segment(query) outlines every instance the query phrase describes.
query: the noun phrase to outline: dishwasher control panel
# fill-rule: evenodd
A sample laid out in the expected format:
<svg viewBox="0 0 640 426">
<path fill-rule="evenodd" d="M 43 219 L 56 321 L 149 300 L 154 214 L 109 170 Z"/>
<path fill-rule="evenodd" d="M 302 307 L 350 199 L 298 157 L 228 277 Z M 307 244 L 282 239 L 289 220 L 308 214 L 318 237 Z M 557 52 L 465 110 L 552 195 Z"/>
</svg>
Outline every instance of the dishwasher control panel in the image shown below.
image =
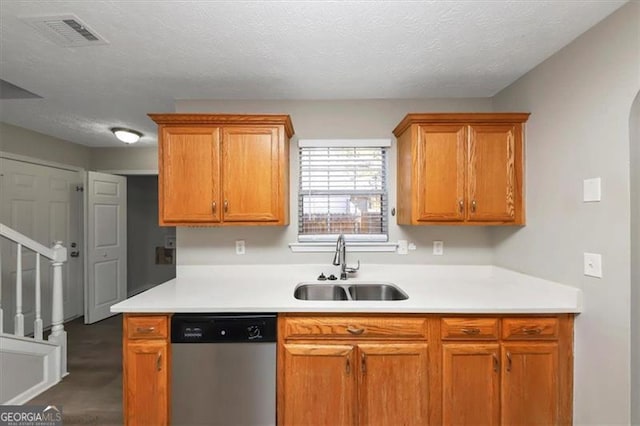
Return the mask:
<svg viewBox="0 0 640 426">
<path fill-rule="evenodd" d="M 277 323 L 275 314 L 175 314 L 171 321 L 171 343 L 236 343 L 243 342 L 247 343 L 276 342 L 276 335 Z"/>
</svg>

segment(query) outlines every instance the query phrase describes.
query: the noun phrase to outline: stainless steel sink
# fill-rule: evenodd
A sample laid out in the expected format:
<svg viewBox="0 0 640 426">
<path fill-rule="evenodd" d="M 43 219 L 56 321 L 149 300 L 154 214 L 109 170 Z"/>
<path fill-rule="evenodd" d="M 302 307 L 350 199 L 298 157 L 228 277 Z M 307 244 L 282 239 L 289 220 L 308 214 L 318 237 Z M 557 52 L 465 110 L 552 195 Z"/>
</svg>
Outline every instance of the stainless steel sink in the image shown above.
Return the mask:
<svg viewBox="0 0 640 426">
<path fill-rule="evenodd" d="M 338 285 L 310 284 L 301 284 L 294 290 L 294 298 L 301 300 L 324 300 L 328 301 L 335 300 L 348 300 L 347 293 L 343 287 Z"/>
<path fill-rule="evenodd" d="M 334 301 L 350 300 L 355 301 L 363 300 L 370 301 L 391 301 L 404 300 L 408 299 L 408 295 L 398 287 L 390 283 L 375 283 L 335 284 L 300 283 L 294 291 L 294 297 L 299 300 Z"/>
<path fill-rule="evenodd" d="M 348 290 L 352 300 L 384 301 L 391 300 L 404 300 L 408 299 L 408 295 L 394 285 L 390 284 L 357 284 L 348 286 Z"/>
</svg>

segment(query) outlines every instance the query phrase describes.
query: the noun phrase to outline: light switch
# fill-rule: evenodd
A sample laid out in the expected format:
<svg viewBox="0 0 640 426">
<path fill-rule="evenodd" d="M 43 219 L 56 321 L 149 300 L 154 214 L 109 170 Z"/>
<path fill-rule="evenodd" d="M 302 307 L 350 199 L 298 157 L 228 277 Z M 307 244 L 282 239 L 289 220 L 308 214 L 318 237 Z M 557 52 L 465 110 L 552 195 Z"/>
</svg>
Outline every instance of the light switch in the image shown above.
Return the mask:
<svg viewBox="0 0 640 426">
<path fill-rule="evenodd" d="M 602 278 L 602 257 L 600 254 L 590 253 L 584 253 L 584 275 L 598 278 Z"/>
<path fill-rule="evenodd" d="M 585 179 L 583 182 L 583 202 L 597 202 L 601 201 L 601 178 L 597 178 Z"/>
</svg>

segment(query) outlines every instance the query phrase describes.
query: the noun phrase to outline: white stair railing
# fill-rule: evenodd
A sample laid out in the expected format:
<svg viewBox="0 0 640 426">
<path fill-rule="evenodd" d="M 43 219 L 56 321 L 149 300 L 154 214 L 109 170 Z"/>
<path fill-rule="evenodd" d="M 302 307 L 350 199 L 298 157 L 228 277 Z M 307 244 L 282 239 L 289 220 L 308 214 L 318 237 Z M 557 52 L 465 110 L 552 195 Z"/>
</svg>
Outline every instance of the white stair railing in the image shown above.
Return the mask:
<svg viewBox="0 0 640 426">
<path fill-rule="evenodd" d="M 22 255 L 23 249 L 28 249 L 36 253 L 35 292 L 34 340 L 43 340 L 43 322 L 41 316 L 41 279 L 40 262 L 42 256 L 50 260 L 53 270 L 51 324 L 51 332 L 47 341 L 61 346 L 61 376 L 67 375 L 67 336 L 64 326 L 62 267 L 67 260 L 67 250 L 58 240 L 49 248 L 0 223 L 0 236 L 16 243 L 16 274 L 14 332 L 15 336 L 24 337 L 23 291 L 22 268 Z M 0 272 L 0 333 L 3 329 L 3 311 L 1 271 Z M 2 264 L 0 256 L 0 269 Z"/>
</svg>

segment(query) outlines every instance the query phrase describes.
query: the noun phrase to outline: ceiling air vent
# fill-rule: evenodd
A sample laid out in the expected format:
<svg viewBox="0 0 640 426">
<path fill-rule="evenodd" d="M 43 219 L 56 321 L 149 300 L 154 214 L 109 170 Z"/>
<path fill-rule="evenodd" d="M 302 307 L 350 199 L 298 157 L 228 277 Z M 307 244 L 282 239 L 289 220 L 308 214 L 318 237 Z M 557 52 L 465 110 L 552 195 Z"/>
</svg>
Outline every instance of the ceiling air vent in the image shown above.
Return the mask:
<svg viewBox="0 0 640 426">
<path fill-rule="evenodd" d="M 72 14 L 66 15 L 24 17 L 20 19 L 35 29 L 49 40 L 62 47 L 75 47 L 101 45 L 108 44 L 108 42 L 76 16 Z"/>
</svg>

